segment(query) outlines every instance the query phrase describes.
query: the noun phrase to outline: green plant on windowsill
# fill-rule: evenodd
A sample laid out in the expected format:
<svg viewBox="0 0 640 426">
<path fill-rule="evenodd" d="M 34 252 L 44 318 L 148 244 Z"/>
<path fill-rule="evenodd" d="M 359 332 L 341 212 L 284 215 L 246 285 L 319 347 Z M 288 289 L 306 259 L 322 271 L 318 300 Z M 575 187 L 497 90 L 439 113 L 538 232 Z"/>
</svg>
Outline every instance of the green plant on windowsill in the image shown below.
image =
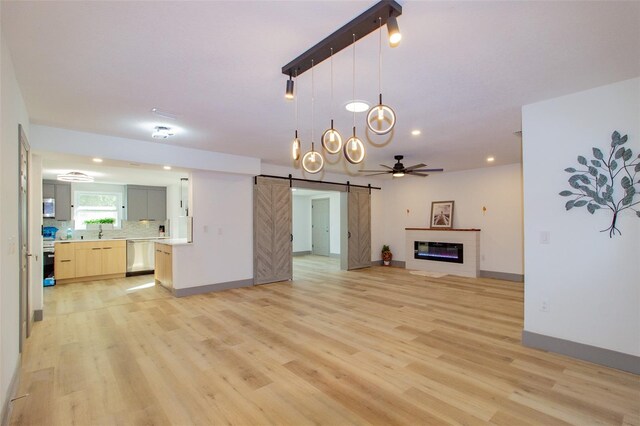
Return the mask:
<svg viewBox="0 0 640 426">
<path fill-rule="evenodd" d="M 115 223 L 115 219 L 113 218 L 100 218 L 102 219 L 97 219 L 85 220 L 84 223 L 87 224 L 113 224 Z"/>
</svg>

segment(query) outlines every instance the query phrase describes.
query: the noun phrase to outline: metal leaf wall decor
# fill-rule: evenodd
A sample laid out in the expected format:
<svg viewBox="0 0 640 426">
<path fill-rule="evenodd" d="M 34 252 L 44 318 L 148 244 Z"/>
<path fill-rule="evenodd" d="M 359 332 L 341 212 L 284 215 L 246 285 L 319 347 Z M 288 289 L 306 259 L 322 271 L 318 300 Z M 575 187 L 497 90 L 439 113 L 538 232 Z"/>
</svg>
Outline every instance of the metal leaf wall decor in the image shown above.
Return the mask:
<svg viewBox="0 0 640 426">
<path fill-rule="evenodd" d="M 640 155 L 634 158 L 632 150 L 624 147 L 628 139 L 627 135 L 621 136 L 617 130 L 612 133 L 609 151 L 606 155 L 599 148 L 593 147 L 592 151 L 594 159 L 588 160 L 583 156 L 577 156 L 578 168 L 569 167 L 564 170 L 572 175 L 568 180 L 571 189 L 560 192 L 561 197 L 575 197 L 565 203 L 566 211 L 585 206 L 589 213 L 594 214 L 596 210 L 609 209 L 613 215 L 611 225 L 600 232 L 609 232 L 609 236 L 613 237 L 616 232 L 621 235 L 620 231 L 616 226 L 617 217 L 623 210 L 631 209 L 640 218 L 640 207 L 636 207 L 640 201 L 634 201 L 635 197 L 639 195 L 640 183 L 638 176 L 640 172 Z"/>
</svg>

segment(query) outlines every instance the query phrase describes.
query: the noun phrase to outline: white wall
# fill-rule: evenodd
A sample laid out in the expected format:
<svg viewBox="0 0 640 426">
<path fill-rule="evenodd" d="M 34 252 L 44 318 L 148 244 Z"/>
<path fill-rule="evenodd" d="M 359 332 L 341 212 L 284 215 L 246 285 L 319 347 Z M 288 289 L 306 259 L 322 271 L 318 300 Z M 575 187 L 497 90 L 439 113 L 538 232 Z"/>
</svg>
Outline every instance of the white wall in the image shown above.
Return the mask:
<svg viewBox="0 0 640 426">
<path fill-rule="evenodd" d="M 292 198 L 292 221 L 293 243 L 293 252 L 304 252 L 311 251 L 311 217 L 310 200 L 309 196 L 298 196 L 294 195 Z"/>
<path fill-rule="evenodd" d="M 640 355 L 640 220 L 629 209 L 617 219 L 622 235 L 610 238 L 607 232 L 598 232 L 611 224 L 611 212 L 602 210 L 591 216 L 584 208 L 566 211 L 564 206 L 567 199 L 558 195 L 561 190 L 569 189 L 565 168 L 577 166 L 576 158 L 579 154 L 592 159 L 592 146 L 608 152 L 612 131 L 617 130 L 630 138 L 625 147 L 633 149 L 634 156 L 640 155 L 640 77 L 578 93 L 525 106 L 523 110 L 523 144 L 526 276 L 525 297 L 525 330 L 634 355 Z M 549 244 L 541 244 L 541 232 L 549 232 Z M 548 301 L 549 312 L 539 310 L 543 301 Z"/>
<path fill-rule="evenodd" d="M 34 125 L 31 130 L 34 150 L 79 155 L 83 156 L 142 163 L 164 165 L 169 164 L 175 167 L 234 173 L 253 174 L 259 174 L 261 159 L 188 148 L 172 145 L 96 134 L 63 129 L 39 125 Z"/>
<path fill-rule="evenodd" d="M 0 36 L 0 145 L 0 188 L 2 195 L 0 206 L 0 404 L 4 403 L 7 397 L 11 380 L 18 366 L 19 358 L 19 303 L 18 208 L 18 124 L 22 124 L 28 139 L 30 135 L 28 113 L 17 82 L 10 54 L 4 38 Z"/>
<path fill-rule="evenodd" d="M 253 180 L 251 176 L 200 171 L 193 171 L 190 177 L 191 191 L 190 195 L 193 220 L 193 245 L 175 247 L 179 252 L 181 262 L 174 264 L 175 289 L 253 279 Z"/>
<path fill-rule="evenodd" d="M 429 218 L 432 201 L 455 200 L 453 227 L 458 228 L 480 228 L 481 270 L 517 274 L 523 274 L 522 193 L 520 163 L 465 171 L 438 174 L 434 173 L 425 178 L 407 176 L 395 179 L 384 189 L 384 239 L 383 244 L 389 244 L 395 260 L 406 261 L 405 244 L 405 227 L 429 227 Z"/>
</svg>

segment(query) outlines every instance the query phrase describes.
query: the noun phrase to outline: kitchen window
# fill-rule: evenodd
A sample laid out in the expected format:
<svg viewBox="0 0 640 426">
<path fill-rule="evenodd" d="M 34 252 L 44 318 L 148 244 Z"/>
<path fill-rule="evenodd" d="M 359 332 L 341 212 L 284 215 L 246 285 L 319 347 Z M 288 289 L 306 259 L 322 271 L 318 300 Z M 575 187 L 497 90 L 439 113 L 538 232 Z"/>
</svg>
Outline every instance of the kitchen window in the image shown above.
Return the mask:
<svg viewBox="0 0 640 426">
<path fill-rule="evenodd" d="M 122 217 L 122 201 L 123 197 L 122 193 L 116 192 L 92 191 L 74 191 L 74 210 L 75 230 L 83 230 L 88 229 L 85 221 L 90 220 L 109 218 L 114 218 L 114 228 L 120 228 Z"/>
</svg>

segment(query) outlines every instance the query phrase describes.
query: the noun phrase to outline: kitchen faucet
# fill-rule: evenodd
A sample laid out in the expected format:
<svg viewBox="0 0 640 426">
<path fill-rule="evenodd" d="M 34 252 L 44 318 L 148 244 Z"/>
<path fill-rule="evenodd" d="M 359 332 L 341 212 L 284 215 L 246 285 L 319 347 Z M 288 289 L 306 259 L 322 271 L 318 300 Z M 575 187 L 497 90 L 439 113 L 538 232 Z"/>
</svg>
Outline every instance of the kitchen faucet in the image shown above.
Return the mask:
<svg viewBox="0 0 640 426">
<path fill-rule="evenodd" d="M 103 234 L 103 232 L 102 225 L 99 225 L 99 228 L 98 239 L 101 239 Z"/>
</svg>

